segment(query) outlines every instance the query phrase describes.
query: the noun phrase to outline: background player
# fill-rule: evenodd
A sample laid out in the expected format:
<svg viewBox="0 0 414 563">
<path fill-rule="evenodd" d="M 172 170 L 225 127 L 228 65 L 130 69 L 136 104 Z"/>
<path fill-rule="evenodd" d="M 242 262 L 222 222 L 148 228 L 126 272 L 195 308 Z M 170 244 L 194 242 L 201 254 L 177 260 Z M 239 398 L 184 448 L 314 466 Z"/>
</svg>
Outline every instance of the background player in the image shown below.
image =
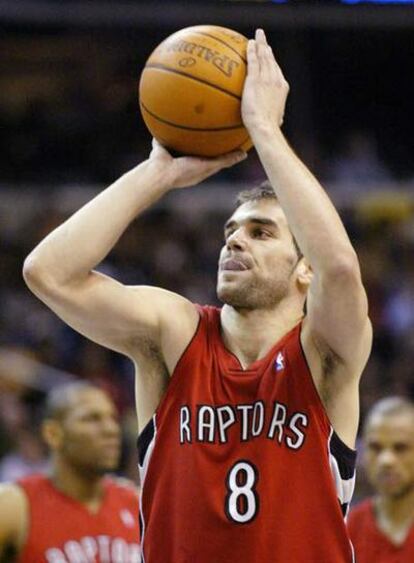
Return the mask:
<svg viewBox="0 0 414 563">
<path fill-rule="evenodd" d="M 30 563 L 80 561 L 134 563 L 140 560 L 137 492 L 127 481 L 104 477 L 105 472 L 116 470 L 120 455 L 120 430 L 114 405 L 104 392 L 88 383 L 71 383 L 55 389 L 48 398 L 46 416 L 42 426 L 43 436 L 53 455 L 50 475 L 33 475 L 13 484 L 0 485 L 0 561 L 8 562 Z"/>
<path fill-rule="evenodd" d="M 370 563 L 374 561 L 378 563 L 411 563 L 414 559 L 414 404 L 406 398 L 392 397 L 380 401 L 373 406 L 367 416 L 363 435 L 365 450 L 364 460 L 368 478 L 375 490 L 375 496 L 361 503 L 350 513 L 348 525 L 352 541 L 355 548 L 358 563 Z"/>
<path fill-rule="evenodd" d="M 289 88 L 260 29 L 248 48 L 248 73 L 243 94 L 242 117 L 276 194 L 254 196 L 244 201 L 225 225 L 226 242 L 219 259 L 218 295 L 225 304 L 222 309 L 199 309 L 183 297 L 161 289 L 146 287 L 127 287 L 94 270 L 136 216 L 171 189 L 194 185 L 225 166 L 232 166 L 246 155 L 236 153 L 212 160 L 172 156 L 156 143 L 149 159 L 130 171 L 49 235 L 31 254 L 25 265 L 25 278 L 31 289 L 71 326 L 99 343 L 129 356 L 137 364 L 137 398 L 145 528 L 143 546 L 146 563 L 271 561 L 297 563 L 325 560 L 350 563 L 353 557 L 342 517 L 352 494 L 353 480 L 354 442 L 358 424 L 358 383 L 371 346 L 371 331 L 357 257 L 337 213 L 322 188 L 290 148 L 280 130 Z M 307 302 L 307 317 L 302 321 L 305 298 Z M 314 520 L 319 521 L 318 536 L 314 534 Z M 305 258 L 298 254 L 295 237 Z"/>
</svg>

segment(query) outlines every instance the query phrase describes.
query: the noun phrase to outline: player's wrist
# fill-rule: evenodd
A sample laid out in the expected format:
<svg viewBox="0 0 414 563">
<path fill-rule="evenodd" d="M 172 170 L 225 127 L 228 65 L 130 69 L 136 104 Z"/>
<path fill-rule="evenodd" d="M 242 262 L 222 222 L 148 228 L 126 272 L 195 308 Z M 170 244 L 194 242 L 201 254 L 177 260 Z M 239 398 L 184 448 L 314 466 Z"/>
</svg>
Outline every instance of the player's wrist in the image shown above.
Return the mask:
<svg viewBox="0 0 414 563">
<path fill-rule="evenodd" d="M 127 172 L 126 176 L 130 178 L 134 181 L 136 180 L 136 184 L 142 185 L 142 180 L 143 176 L 147 178 L 146 185 L 148 185 L 149 189 L 160 196 L 174 188 L 173 187 L 174 179 L 171 165 L 168 163 L 160 162 L 156 159 L 148 159 L 147 161 Z"/>
<path fill-rule="evenodd" d="M 285 141 L 284 140 L 284 136 L 279 125 L 275 123 L 270 123 L 269 121 L 265 121 L 256 121 L 246 127 L 255 146 L 257 149 L 259 145 L 264 144 L 273 144 Z"/>
</svg>

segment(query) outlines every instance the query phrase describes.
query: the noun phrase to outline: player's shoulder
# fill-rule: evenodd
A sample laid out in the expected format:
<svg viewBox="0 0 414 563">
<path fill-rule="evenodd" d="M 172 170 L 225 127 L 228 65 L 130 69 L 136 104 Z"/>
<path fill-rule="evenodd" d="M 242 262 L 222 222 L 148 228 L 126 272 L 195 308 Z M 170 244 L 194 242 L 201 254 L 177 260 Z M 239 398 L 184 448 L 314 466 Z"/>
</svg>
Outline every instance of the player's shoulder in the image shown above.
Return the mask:
<svg viewBox="0 0 414 563">
<path fill-rule="evenodd" d="M 28 499 L 23 489 L 19 484 L 10 482 L 0 483 L 0 519 L 3 515 L 9 520 L 15 519 L 18 520 L 26 514 L 28 509 Z"/>
<path fill-rule="evenodd" d="M 9 500 L 9 499 L 13 500 L 14 499 L 21 498 L 24 493 L 23 493 L 22 489 L 17 483 L 13 482 L 4 482 L 0 484 L 0 502 L 4 502 L 4 499 Z"/>
<path fill-rule="evenodd" d="M 354 522 L 361 521 L 362 518 L 366 518 L 371 512 L 372 508 L 372 500 L 370 497 L 359 502 L 352 507 L 349 514 L 349 521 Z"/>
<path fill-rule="evenodd" d="M 53 485 L 48 476 L 43 474 L 33 474 L 19 479 L 15 482 L 15 486 L 20 489 L 23 493 L 33 499 L 33 498 L 44 493 L 45 489 L 53 488 Z"/>
<path fill-rule="evenodd" d="M 14 483 L 19 486 L 38 486 L 47 484 L 51 484 L 50 478 L 46 475 L 42 473 L 36 473 L 20 478 Z"/>
<path fill-rule="evenodd" d="M 136 311 L 140 316 L 143 303 L 148 304 L 156 311 L 158 316 L 161 321 L 168 324 L 172 321 L 179 324 L 189 322 L 194 325 L 198 322 L 199 314 L 196 304 L 180 294 L 161 288 L 157 287 L 141 285 L 127 287 L 131 293 L 132 300 L 137 306 Z M 132 310 L 134 309 L 134 305 L 132 305 Z M 134 295 L 136 298 L 134 301 Z"/>
<path fill-rule="evenodd" d="M 139 489 L 135 483 L 129 479 L 123 477 L 111 475 L 105 478 L 106 484 L 108 488 L 112 489 L 131 497 L 138 498 L 139 494 Z"/>
</svg>

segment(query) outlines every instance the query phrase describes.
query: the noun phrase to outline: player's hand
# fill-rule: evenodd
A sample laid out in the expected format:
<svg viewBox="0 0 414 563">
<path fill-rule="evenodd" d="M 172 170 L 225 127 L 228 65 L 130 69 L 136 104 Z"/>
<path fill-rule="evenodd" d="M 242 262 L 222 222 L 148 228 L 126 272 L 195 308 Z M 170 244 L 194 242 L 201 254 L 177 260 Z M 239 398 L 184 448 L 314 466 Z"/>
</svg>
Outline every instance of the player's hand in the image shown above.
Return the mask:
<svg viewBox="0 0 414 563">
<path fill-rule="evenodd" d="M 278 64 L 275 59 L 271 48 L 268 44 L 263 30 L 257 29 L 254 40 L 249 40 L 247 51 L 248 68 L 243 92 L 241 110 L 244 124 L 251 135 L 257 127 L 278 127 L 282 126 L 289 86 Z"/>
<path fill-rule="evenodd" d="M 153 148 L 150 154 L 150 161 L 156 162 L 162 167 L 163 171 L 168 177 L 168 185 L 172 188 L 182 188 L 196 185 L 215 173 L 224 168 L 230 167 L 245 159 L 247 155 L 245 152 L 238 150 L 216 158 L 207 158 L 184 156 L 175 158 L 154 138 L 152 144 Z"/>
</svg>

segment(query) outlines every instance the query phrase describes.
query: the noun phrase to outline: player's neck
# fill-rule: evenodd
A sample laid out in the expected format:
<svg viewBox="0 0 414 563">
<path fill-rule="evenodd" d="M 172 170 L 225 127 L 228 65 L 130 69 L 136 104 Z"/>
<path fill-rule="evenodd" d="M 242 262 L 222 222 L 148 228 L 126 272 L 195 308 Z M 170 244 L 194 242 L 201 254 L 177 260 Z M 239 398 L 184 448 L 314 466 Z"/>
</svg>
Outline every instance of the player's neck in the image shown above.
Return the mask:
<svg viewBox="0 0 414 563">
<path fill-rule="evenodd" d="M 92 511 L 98 510 L 103 497 L 103 481 L 101 475 L 94 475 L 83 472 L 61 461 L 55 462 L 50 477 L 51 481 L 58 490 L 70 497 L 83 504 Z"/>
<path fill-rule="evenodd" d="M 284 302 L 271 309 L 243 310 L 237 310 L 230 306 L 224 305 L 221 312 L 221 333 L 226 348 L 236 355 L 244 369 L 257 360 L 263 358 L 275 343 L 279 340 L 297 324 L 303 316 L 302 311 L 297 307 L 293 309 L 290 303 Z"/>
<path fill-rule="evenodd" d="M 410 524 L 414 522 L 414 487 L 408 493 L 403 496 L 398 497 L 378 496 L 375 499 L 375 507 L 377 520 L 381 520 L 383 522 L 388 522 L 397 526 L 399 525 Z"/>
</svg>

